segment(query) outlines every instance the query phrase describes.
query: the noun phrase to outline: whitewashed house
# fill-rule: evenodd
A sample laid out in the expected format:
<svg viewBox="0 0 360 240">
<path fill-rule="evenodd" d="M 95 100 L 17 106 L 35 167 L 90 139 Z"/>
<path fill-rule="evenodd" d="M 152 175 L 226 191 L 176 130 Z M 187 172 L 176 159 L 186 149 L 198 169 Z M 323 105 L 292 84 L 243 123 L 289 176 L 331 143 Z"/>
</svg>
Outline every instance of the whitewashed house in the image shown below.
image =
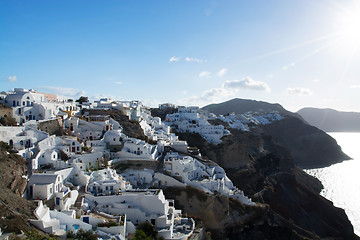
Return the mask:
<svg viewBox="0 0 360 240">
<path fill-rule="evenodd" d="M 7 143 L 12 146 L 17 150 L 21 150 L 34 147 L 36 143 L 48 137 L 48 133 L 40 131 L 27 126 L 0 126 L 0 141 L 6 142 Z"/>
<path fill-rule="evenodd" d="M 69 162 L 70 163 L 74 165 L 78 166 L 79 169 L 83 171 L 87 170 L 90 168 L 97 168 L 101 166 L 102 164 L 104 153 L 100 151 L 101 152 L 95 152 L 83 154 L 79 154 L 73 155 Z"/>
<path fill-rule="evenodd" d="M 98 234 L 100 238 L 107 239 L 117 239 L 124 240 L 128 234 L 128 230 L 130 230 L 130 233 L 135 233 L 135 230 L 131 231 L 127 226 L 130 222 L 126 220 L 126 215 L 115 216 L 106 213 L 95 211 L 85 215 L 82 215 L 80 219 L 84 222 L 92 225 L 93 229 L 97 229 L 96 234 Z M 110 222 L 114 223 L 116 224 L 109 225 Z"/>
<path fill-rule="evenodd" d="M 60 160 L 60 155 L 59 150 L 55 149 L 46 149 L 38 158 L 38 163 L 41 167 L 41 165 L 46 165 L 50 164 L 52 165 L 56 164 L 53 162 Z"/>
<path fill-rule="evenodd" d="M 136 188 L 136 187 L 145 186 L 143 185 L 149 186 L 153 181 L 154 171 L 149 169 L 140 170 L 128 169 L 125 172 L 121 173 L 124 178 L 128 181 L 130 182 L 130 184 Z"/>
<path fill-rule="evenodd" d="M 121 132 L 123 131 L 121 130 L 108 130 L 104 135 L 103 139 L 108 148 L 113 147 L 118 147 L 122 148 L 123 145 L 127 138 L 127 136 Z"/>
<path fill-rule="evenodd" d="M 145 142 L 145 141 L 133 138 L 129 138 L 125 141 L 123 149 L 115 155 L 117 158 L 123 160 L 140 160 L 155 161 L 157 156 L 157 145 L 152 145 Z"/>
<path fill-rule="evenodd" d="M 57 174 L 33 173 L 35 174 L 32 174 L 28 182 L 27 188 L 28 192 L 28 196 L 32 199 L 36 199 L 47 200 L 51 199 L 56 193 L 60 192 L 64 192 L 68 190 L 68 188 L 63 186 L 63 180 L 61 175 Z"/>
<path fill-rule="evenodd" d="M 171 108 L 176 108 L 176 105 L 171 103 L 162 103 L 164 104 L 159 104 L 159 109 L 161 110 Z"/>
<path fill-rule="evenodd" d="M 194 133 L 198 133 L 206 140 L 211 143 L 216 144 L 221 143 L 221 138 L 226 135 L 231 134 L 227 129 L 225 129 L 223 125 L 212 125 L 206 120 L 206 116 L 198 114 L 199 108 L 197 107 L 179 107 L 177 113 L 171 114 L 167 114 L 166 119 L 166 123 L 170 126 L 175 127 L 177 131 L 184 132 Z"/>
<path fill-rule="evenodd" d="M 126 214 L 127 219 L 135 225 L 147 221 L 155 225 L 158 231 L 159 236 L 162 236 L 166 239 L 187 239 L 193 232 L 195 225 L 193 219 L 189 218 L 181 218 L 181 210 L 176 210 L 174 206 L 174 200 L 167 200 L 160 189 L 156 190 L 136 190 L 123 192 L 119 195 L 103 196 L 96 196 L 85 194 L 83 208 L 85 210 L 92 210 L 92 209 L 114 215 L 119 215 Z"/>
<path fill-rule="evenodd" d="M 106 169 L 95 171 L 91 173 L 89 181 L 85 189 L 86 191 L 95 195 L 112 195 L 117 193 L 121 190 L 130 189 L 131 187 L 129 183 L 126 183 L 126 180 L 120 175 L 118 175 L 114 169 L 106 168 Z"/>
<path fill-rule="evenodd" d="M 164 171 L 171 176 L 180 181 L 184 183 L 198 188 L 206 192 L 212 193 L 217 192 L 221 194 L 239 199 L 243 203 L 249 205 L 255 204 L 250 199 L 246 197 L 242 191 L 235 187 L 230 179 L 226 175 L 224 169 L 217 165 L 209 166 L 202 163 L 200 161 L 188 156 L 182 156 L 177 153 L 168 153 L 164 159 Z"/>
<path fill-rule="evenodd" d="M 80 220 L 76 219 L 75 212 L 74 210 L 68 211 L 59 212 L 55 210 L 50 210 L 47 206 L 43 205 L 42 201 L 38 201 L 38 207 L 35 209 L 34 214 L 37 219 L 30 219 L 29 222 L 39 229 L 47 233 L 55 235 L 60 237 L 65 238 L 67 231 L 73 231 L 75 234 L 79 229 L 83 229 L 85 231 L 93 229 L 91 225 Z"/>
<path fill-rule="evenodd" d="M 5 104 L 13 109 L 13 115 L 15 119 L 18 123 L 22 124 L 28 121 L 35 120 L 42 120 L 56 117 L 61 111 L 67 112 L 69 114 L 74 113 L 77 109 L 76 104 L 72 102 L 62 101 L 57 99 L 56 95 L 45 93 L 41 93 L 36 91 L 32 89 L 29 90 L 21 88 L 15 88 L 13 92 L 8 93 L 5 99 Z"/>
</svg>

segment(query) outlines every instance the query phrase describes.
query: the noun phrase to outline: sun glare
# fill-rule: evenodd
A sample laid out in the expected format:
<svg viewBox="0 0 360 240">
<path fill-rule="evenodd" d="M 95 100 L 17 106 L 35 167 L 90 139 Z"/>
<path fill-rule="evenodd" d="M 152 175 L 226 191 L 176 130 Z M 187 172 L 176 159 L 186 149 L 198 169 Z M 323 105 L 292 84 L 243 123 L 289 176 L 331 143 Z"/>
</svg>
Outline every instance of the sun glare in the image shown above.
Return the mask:
<svg viewBox="0 0 360 240">
<path fill-rule="evenodd" d="M 348 11 L 341 16 L 340 23 L 339 25 L 340 29 L 339 33 L 341 37 L 345 42 L 345 43 L 349 45 L 348 47 L 359 47 L 360 45 L 360 7 L 356 6 L 355 8 Z"/>
</svg>

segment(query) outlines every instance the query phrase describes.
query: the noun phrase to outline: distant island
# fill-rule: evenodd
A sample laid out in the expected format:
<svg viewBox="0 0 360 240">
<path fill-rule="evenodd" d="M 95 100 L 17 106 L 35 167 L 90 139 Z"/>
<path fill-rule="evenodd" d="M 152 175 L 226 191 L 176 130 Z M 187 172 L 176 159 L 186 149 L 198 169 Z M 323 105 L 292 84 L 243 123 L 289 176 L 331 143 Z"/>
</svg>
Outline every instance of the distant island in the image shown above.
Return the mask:
<svg viewBox="0 0 360 240">
<path fill-rule="evenodd" d="M 349 112 L 337 111 L 333 109 L 303 108 L 297 112 L 302 118 L 310 124 L 326 132 L 360 132 L 360 112 Z"/>
</svg>

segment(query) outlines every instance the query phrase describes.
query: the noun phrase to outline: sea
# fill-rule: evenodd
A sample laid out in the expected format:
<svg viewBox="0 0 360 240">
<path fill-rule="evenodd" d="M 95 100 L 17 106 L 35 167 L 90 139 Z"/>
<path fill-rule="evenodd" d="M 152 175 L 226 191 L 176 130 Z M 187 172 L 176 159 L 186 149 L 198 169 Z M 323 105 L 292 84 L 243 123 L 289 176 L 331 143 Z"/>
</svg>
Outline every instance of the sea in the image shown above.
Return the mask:
<svg viewBox="0 0 360 240">
<path fill-rule="evenodd" d="M 356 235 L 360 236 L 360 133 L 338 132 L 329 132 L 328 134 L 334 138 L 341 147 L 344 153 L 345 153 L 353 159 L 323 168 L 304 170 L 309 174 L 319 179 L 322 183 L 324 187 L 321 193 L 322 196 L 333 202 L 334 206 L 344 209 L 354 228 L 354 231 Z"/>
</svg>

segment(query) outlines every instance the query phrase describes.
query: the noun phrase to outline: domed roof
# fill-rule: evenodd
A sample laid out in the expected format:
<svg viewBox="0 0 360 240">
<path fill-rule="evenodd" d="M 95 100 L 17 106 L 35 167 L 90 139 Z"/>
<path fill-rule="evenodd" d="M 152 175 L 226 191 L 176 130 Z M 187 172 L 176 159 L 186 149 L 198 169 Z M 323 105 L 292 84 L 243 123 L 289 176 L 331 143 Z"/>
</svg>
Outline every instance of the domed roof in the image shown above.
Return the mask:
<svg viewBox="0 0 360 240">
<path fill-rule="evenodd" d="M 104 141 L 107 142 L 113 141 L 113 138 L 118 138 L 122 137 L 124 140 L 126 137 L 127 136 L 120 131 L 122 130 L 111 130 L 107 131 L 104 135 Z"/>
</svg>

